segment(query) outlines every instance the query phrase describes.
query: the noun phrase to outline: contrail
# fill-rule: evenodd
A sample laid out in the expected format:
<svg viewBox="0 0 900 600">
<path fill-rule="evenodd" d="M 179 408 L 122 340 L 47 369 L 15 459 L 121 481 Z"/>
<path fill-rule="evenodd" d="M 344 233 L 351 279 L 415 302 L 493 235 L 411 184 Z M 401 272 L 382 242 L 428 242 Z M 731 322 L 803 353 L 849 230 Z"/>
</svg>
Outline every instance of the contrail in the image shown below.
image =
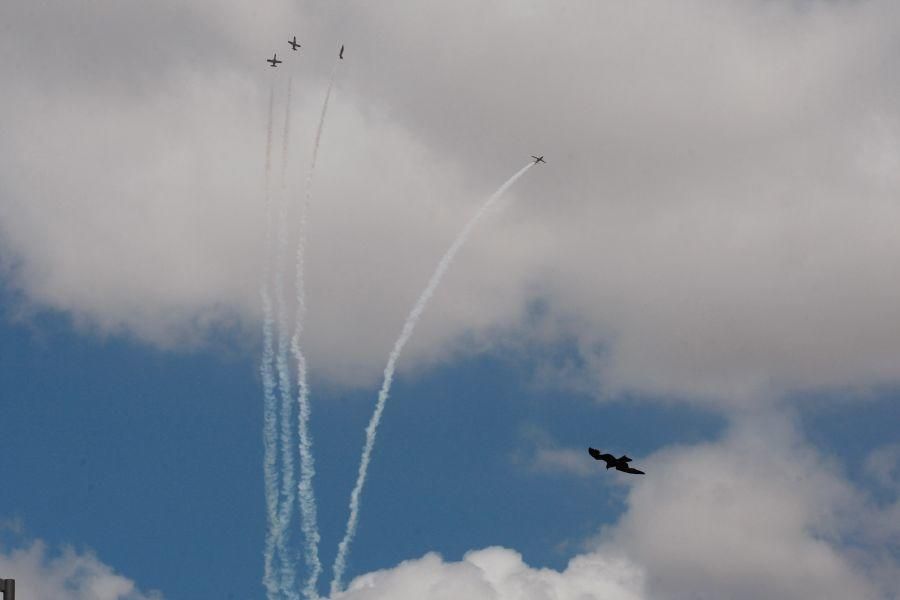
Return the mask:
<svg viewBox="0 0 900 600">
<path fill-rule="evenodd" d="M 409 340 L 418 321 L 426 306 L 461 247 L 465 244 L 473 229 L 498 198 L 535 164 L 529 163 L 510 178 L 487 200 L 465 226 L 443 256 L 424 290 L 421 294 L 407 317 L 400 334 L 393 347 L 384 370 L 383 383 L 379 393 L 375 409 L 366 428 L 366 439 L 358 471 L 358 475 L 355 486 L 352 491 L 349 508 L 350 512 L 344 537 L 340 543 L 333 569 L 333 579 L 330 586 L 332 597 L 340 592 L 350 546 L 355 535 L 359 518 L 360 498 L 365 481 L 379 423 L 390 391 L 396 363 L 405 345 Z"/>
<path fill-rule="evenodd" d="M 303 591 L 306 597 L 312 600 L 318 598 L 317 584 L 322 568 L 318 552 L 320 537 L 317 521 L 317 508 L 313 484 L 315 468 L 312 446 L 313 442 L 309 429 L 310 410 L 307 361 L 302 349 L 301 340 L 306 313 L 305 288 L 305 257 L 308 210 L 311 202 L 312 182 L 330 97 L 337 69 L 336 63 L 330 77 L 314 141 L 311 160 L 305 184 L 305 196 L 300 208 L 298 239 L 296 248 L 295 275 L 296 308 L 294 333 L 291 340 L 291 349 L 297 365 L 298 393 L 298 420 L 297 424 L 301 465 L 298 489 L 301 511 L 301 526 L 305 539 L 305 560 L 308 570 L 308 578 Z"/>
<path fill-rule="evenodd" d="M 264 457 L 263 461 L 267 524 L 264 552 L 264 566 L 263 583 L 266 589 L 268 600 L 277 599 L 278 585 L 273 570 L 273 564 L 276 547 L 278 523 L 278 506 L 279 502 L 276 466 L 277 454 L 277 402 L 275 394 L 276 381 L 273 370 L 274 352 L 272 304 L 268 290 L 272 249 L 272 214 L 270 186 L 273 114 L 274 104 L 274 82 L 270 89 L 268 112 L 265 163 L 265 194 L 266 216 L 265 251 L 263 278 L 260 289 L 263 311 L 263 348 L 260 372 L 263 384 L 264 411 L 263 420 L 263 435 Z"/>
<path fill-rule="evenodd" d="M 278 532 L 277 541 L 280 557 L 282 594 L 291 600 L 299 600 L 299 595 L 296 591 L 296 564 L 288 546 L 291 519 L 294 511 L 295 493 L 292 417 L 293 392 L 288 361 L 288 322 L 284 284 L 285 258 L 288 234 L 288 202 L 285 177 L 288 158 L 290 121 L 292 100 L 292 78 L 289 78 L 282 136 L 281 179 L 275 264 L 275 286 L 278 336 L 278 350 L 276 365 L 281 393 L 280 431 L 282 484 L 281 491 L 281 502 L 278 519 Z"/>
</svg>

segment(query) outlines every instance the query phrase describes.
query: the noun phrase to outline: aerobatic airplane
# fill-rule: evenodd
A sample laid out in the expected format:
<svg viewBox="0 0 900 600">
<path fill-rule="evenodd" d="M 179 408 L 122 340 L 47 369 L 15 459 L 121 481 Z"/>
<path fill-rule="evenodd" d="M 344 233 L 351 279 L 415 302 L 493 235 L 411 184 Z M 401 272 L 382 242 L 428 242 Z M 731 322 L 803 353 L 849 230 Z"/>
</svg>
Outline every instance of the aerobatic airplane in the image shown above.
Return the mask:
<svg viewBox="0 0 900 600">
<path fill-rule="evenodd" d="M 276 66 L 284 61 L 282 61 L 277 59 L 277 53 L 274 53 L 272 59 L 268 59 L 265 61 L 269 63 L 271 67 L 278 67 Z"/>
<path fill-rule="evenodd" d="M 540 156 L 540 157 L 532 155 L 531 157 L 534 159 L 534 164 L 543 163 L 547 164 L 546 163 L 543 156 Z"/>
<path fill-rule="evenodd" d="M 603 460 L 606 464 L 606 469 L 614 468 L 620 471 L 633 474 L 645 474 L 644 472 L 634 468 L 628 464 L 632 459 L 625 455 L 617 458 L 610 454 L 605 453 L 601 454 L 599 450 L 589 447 L 588 452 L 595 460 Z"/>
<path fill-rule="evenodd" d="M 288 42 L 293 50 L 296 51 L 302 45 L 298 43 L 296 39 L 296 36 L 293 36 L 293 39 Z"/>
</svg>

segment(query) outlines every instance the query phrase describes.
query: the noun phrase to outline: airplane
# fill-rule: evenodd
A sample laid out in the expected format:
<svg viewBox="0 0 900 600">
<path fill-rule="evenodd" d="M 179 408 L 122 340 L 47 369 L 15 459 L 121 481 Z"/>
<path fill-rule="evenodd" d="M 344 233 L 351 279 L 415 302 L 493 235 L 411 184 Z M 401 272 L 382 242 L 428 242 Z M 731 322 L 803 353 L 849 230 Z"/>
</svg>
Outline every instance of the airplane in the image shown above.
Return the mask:
<svg viewBox="0 0 900 600">
<path fill-rule="evenodd" d="M 293 50 L 296 51 L 302 45 L 298 43 L 296 39 L 296 36 L 293 36 L 293 39 L 288 42 Z"/>
<path fill-rule="evenodd" d="M 273 54 L 273 58 L 271 59 L 267 59 L 266 62 L 270 63 L 271 68 L 272 67 L 278 67 L 276 66 L 284 61 L 282 61 L 277 59 L 277 53 Z"/>
<path fill-rule="evenodd" d="M 534 164 L 542 163 L 546 164 L 546 163 L 543 156 L 540 156 L 540 157 L 532 155 L 531 157 L 534 159 Z"/>
<path fill-rule="evenodd" d="M 606 453 L 601 454 L 599 450 L 592 448 L 588 448 L 589 453 L 595 460 L 603 460 L 606 464 L 606 469 L 614 468 L 620 471 L 633 474 L 645 474 L 644 472 L 632 467 L 628 464 L 632 459 L 624 455 L 618 458 Z"/>
<path fill-rule="evenodd" d="M 344 46 L 343 44 L 340 49 L 339 55 L 339 59 L 342 60 L 343 60 Z"/>
</svg>

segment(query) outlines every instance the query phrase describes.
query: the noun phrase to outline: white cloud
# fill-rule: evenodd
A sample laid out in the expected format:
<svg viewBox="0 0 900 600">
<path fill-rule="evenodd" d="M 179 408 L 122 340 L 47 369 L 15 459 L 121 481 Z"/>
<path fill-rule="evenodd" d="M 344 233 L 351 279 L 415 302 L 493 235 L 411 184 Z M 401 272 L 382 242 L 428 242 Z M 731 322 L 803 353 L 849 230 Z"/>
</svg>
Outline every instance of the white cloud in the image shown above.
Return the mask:
<svg viewBox="0 0 900 600">
<path fill-rule="evenodd" d="M 798 438 L 788 418 L 779 414 L 739 421 L 721 442 L 683 448 L 665 449 L 646 459 L 648 475 L 636 481 L 628 500 L 628 510 L 614 527 L 600 537 L 600 548 L 616 548 L 647 569 L 650 594 L 659 598 L 836 598 L 886 598 L 899 590 L 882 595 L 879 584 L 890 584 L 866 576 L 883 547 L 878 545 L 867 553 L 855 554 L 853 549 L 864 546 L 869 537 L 859 518 L 870 510 L 865 495 L 842 478 L 838 469 Z"/>
<path fill-rule="evenodd" d="M 102 563 L 92 553 L 79 553 L 71 548 L 65 548 L 58 552 L 50 552 L 42 541 L 35 541 L 26 546 L 7 550 L 0 548 L 0 576 L 15 579 L 17 596 L 31 600 L 58 600 L 62 598 L 74 600 L 162 600 L 159 594 L 141 592 L 130 579 L 115 573 L 112 568 Z"/>
<path fill-rule="evenodd" d="M 447 562 L 434 554 L 355 579 L 343 597 L 349 600 L 376 600 L 382 598 L 463 598 L 500 600 L 629 598 L 655 600 L 778 598 L 782 600 L 829 599 L 887 600 L 900 594 L 900 564 L 885 535 L 897 513 L 893 507 L 875 507 L 866 491 L 852 486 L 835 463 L 818 453 L 799 436 L 790 418 L 782 414 L 744 415 L 736 420 L 720 441 L 692 446 L 666 448 L 641 460 L 648 474 L 623 480 L 630 487 L 623 516 L 586 544 L 585 552 L 573 558 L 563 572 L 528 567 L 516 551 L 496 547 L 469 553 L 459 562 Z"/>
<path fill-rule="evenodd" d="M 639 600 L 643 598 L 643 576 L 640 570 L 623 559 L 615 559 L 596 555 L 585 555 L 572 560 L 565 571 L 559 572 L 547 569 L 534 569 L 525 564 L 517 552 L 503 548 L 495 547 L 469 553 L 459 562 L 445 562 L 437 554 L 429 554 L 418 560 L 407 561 L 392 569 L 367 574 L 355 579 L 345 592 L 334 597 L 346 600 L 374 600 L 389 598 L 398 600 L 427 598 L 435 600 L 579 600 Z"/>
<path fill-rule="evenodd" d="M 269 76 L 262 59 L 296 30 L 305 47 L 276 73 L 280 86 L 293 68 L 297 103 L 291 182 L 302 181 L 324 86 L 339 40 L 348 48 L 325 133 L 311 222 L 309 355 L 316 374 L 343 384 L 368 382 L 379 374 L 388 347 L 438 257 L 478 202 L 535 151 L 547 155 L 548 166 L 533 170 L 513 192 L 517 204 L 481 229 L 455 265 L 417 331 L 400 368 L 431 363 L 528 329 L 527 305 L 537 299 L 549 307 L 539 330 L 545 343 L 574 338 L 587 366 L 578 376 L 613 393 L 625 390 L 747 402 L 791 389 L 895 382 L 900 376 L 900 286 L 893 270 L 900 257 L 897 157 L 900 144 L 900 79 L 895 68 L 898 7 L 887 0 L 854 3 L 686 2 L 673 11 L 645 2 L 423 3 L 414 11 L 394 0 L 343 8 L 277 3 L 263 11 L 235 2 L 135 5 L 100 2 L 74 13 L 61 4 L 14 1 L 1 7 L 4 90 L 0 108 L 6 115 L 0 145 L 0 243 L 11 282 L 36 304 L 63 310 L 101 331 L 125 331 L 164 345 L 194 342 L 223 322 L 256 330 L 258 269 L 261 260 L 263 131 Z M 136 45 L 123 22 L 141 21 L 145 30 Z"/>
</svg>

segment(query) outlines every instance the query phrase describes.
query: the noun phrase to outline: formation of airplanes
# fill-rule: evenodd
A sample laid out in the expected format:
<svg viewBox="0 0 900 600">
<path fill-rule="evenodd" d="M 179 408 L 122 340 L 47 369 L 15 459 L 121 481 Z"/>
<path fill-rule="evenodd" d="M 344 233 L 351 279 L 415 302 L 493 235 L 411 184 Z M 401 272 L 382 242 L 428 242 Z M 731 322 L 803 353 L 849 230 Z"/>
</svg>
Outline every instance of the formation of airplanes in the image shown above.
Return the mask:
<svg viewBox="0 0 900 600">
<path fill-rule="evenodd" d="M 284 61 L 277 59 L 277 53 L 273 53 L 273 57 L 265 61 L 273 68 L 278 68 L 276 67 Z M 288 42 L 289 45 L 292 51 L 296 51 L 302 46 L 297 40 L 295 34 Z M 536 156 L 532 155 L 531 158 L 534 160 L 534 164 L 542 163 L 547 164 L 543 156 Z M 345 46 L 341 45 L 339 52 L 338 59 L 343 61 Z"/>
<path fill-rule="evenodd" d="M 303 46 L 297 41 L 295 34 L 288 42 L 289 46 L 290 46 L 292 51 L 296 51 Z M 270 59 L 266 59 L 270 66 L 275 68 L 284 61 L 277 59 L 277 53 L 273 53 L 273 57 Z M 339 52 L 339 59 L 342 60 L 344 59 L 344 45 L 342 45 Z"/>
<path fill-rule="evenodd" d="M 619 471 L 634 474 L 645 474 L 644 472 L 634 468 L 629 465 L 632 459 L 623 454 L 622 456 L 617 458 L 609 453 L 602 453 L 598 450 L 594 448 L 588 448 L 588 453 L 596 460 L 603 460 L 606 464 L 606 469 L 614 468 Z"/>
</svg>

